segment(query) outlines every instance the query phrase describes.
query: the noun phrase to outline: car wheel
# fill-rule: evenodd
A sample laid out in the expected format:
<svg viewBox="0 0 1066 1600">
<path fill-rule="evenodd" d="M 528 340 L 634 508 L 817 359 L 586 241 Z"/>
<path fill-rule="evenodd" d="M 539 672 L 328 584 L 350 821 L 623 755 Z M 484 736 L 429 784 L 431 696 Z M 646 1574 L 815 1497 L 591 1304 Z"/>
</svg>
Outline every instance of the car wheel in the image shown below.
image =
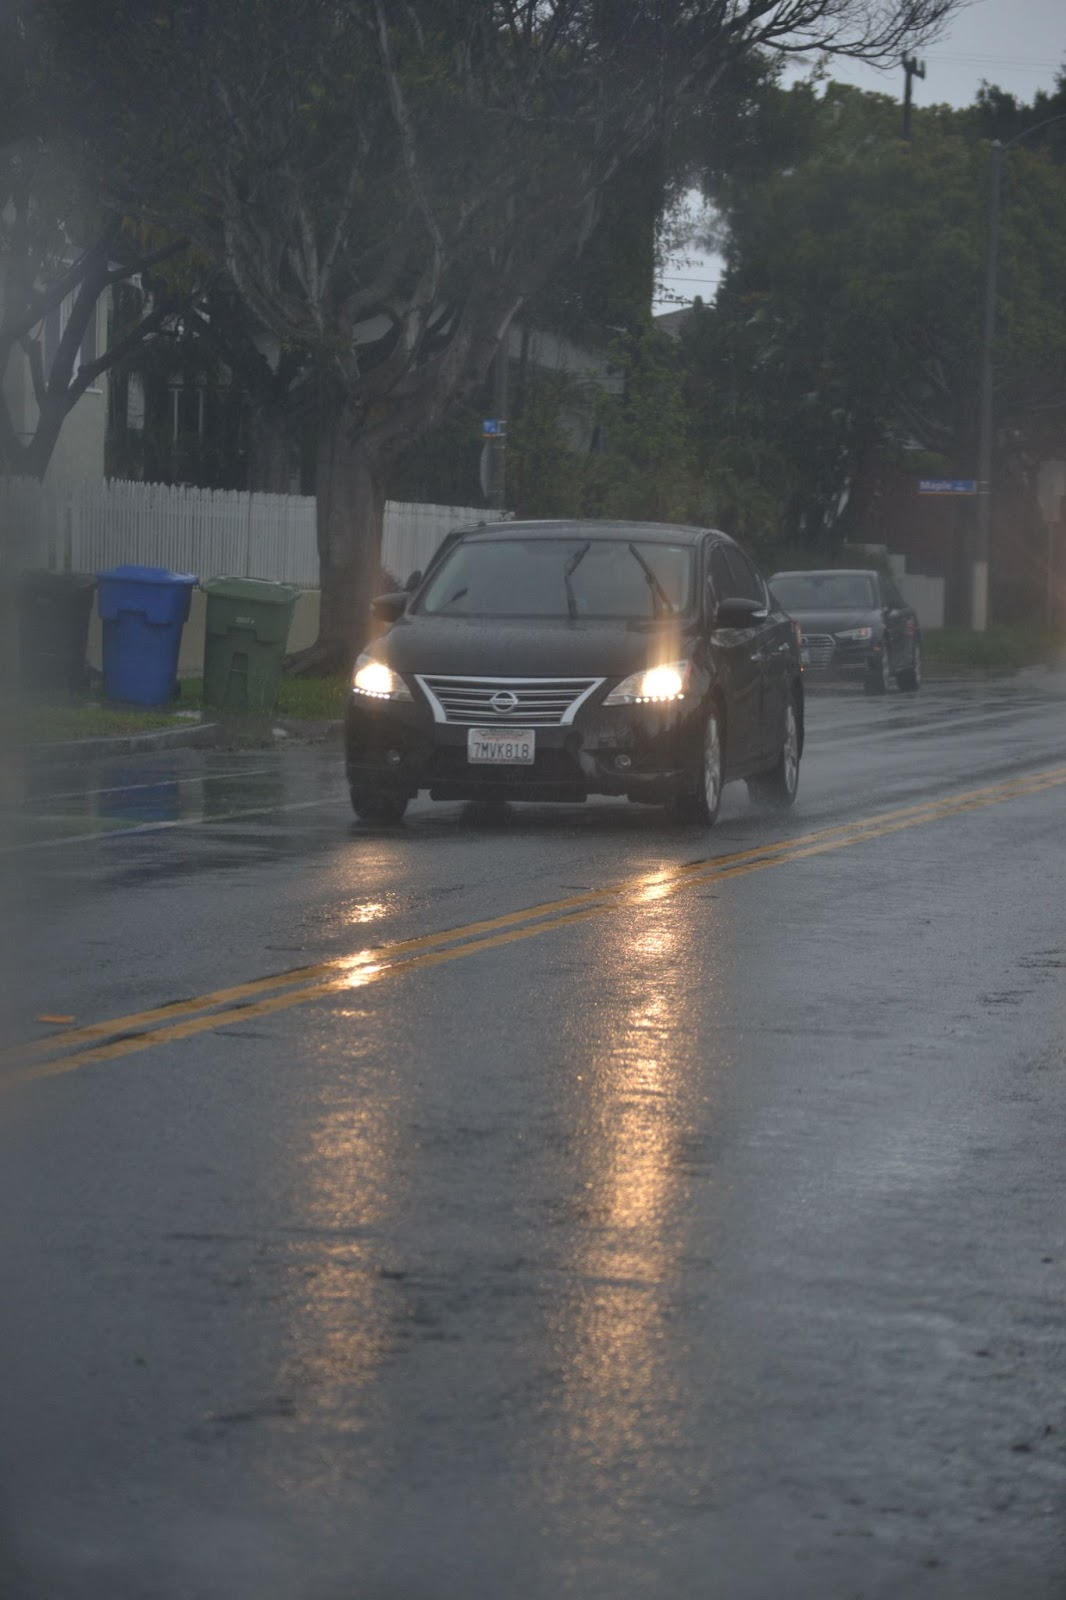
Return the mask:
<svg viewBox="0 0 1066 1600">
<path fill-rule="evenodd" d="M 800 754 L 799 747 L 799 731 L 794 699 L 790 692 L 786 708 L 784 734 L 778 759 L 773 768 L 748 780 L 747 784 L 749 796 L 756 804 L 781 809 L 792 807 L 798 788 Z"/>
<path fill-rule="evenodd" d="M 882 642 L 882 646 L 878 662 L 872 670 L 868 673 L 865 684 L 867 694 L 878 695 L 886 693 L 891 686 L 892 678 L 888 641 L 886 637 Z"/>
<path fill-rule="evenodd" d="M 718 813 L 723 783 L 723 758 L 720 713 L 713 705 L 708 712 L 703 735 L 701 761 L 698 769 L 693 775 L 691 788 L 675 802 L 677 814 L 684 820 L 694 822 L 706 827 L 713 825 Z"/>
<path fill-rule="evenodd" d="M 396 824 L 402 820 L 408 804 L 408 797 L 365 790 L 352 787 L 350 791 L 351 801 L 355 814 L 360 820 L 388 824 Z"/>
<path fill-rule="evenodd" d="M 915 692 L 920 688 L 922 680 L 922 652 L 920 638 L 916 636 L 913 645 L 912 666 L 904 670 L 898 675 L 897 680 L 900 690 L 911 693 Z"/>
</svg>

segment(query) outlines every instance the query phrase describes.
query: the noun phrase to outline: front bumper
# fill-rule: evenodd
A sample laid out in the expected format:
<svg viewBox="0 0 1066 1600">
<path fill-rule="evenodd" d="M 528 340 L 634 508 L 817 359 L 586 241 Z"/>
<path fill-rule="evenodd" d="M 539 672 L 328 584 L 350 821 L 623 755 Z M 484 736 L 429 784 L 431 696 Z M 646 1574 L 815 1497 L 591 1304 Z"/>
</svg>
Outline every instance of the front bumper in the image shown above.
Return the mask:
<svg viewBox="0 0 1066 1600">
<path fill-rule="evenodd" d="M 588 708 L 570 726 L 538 726 L 535 730 L 535 760 L 529 765 L 476 764 L 468 760 L 468 726 L 434 721 L 428 709 L 415 703 L 375 701 L 353 693 L 347 709 L 345 729 L 346 773 L 352 790 L 409 797 L 426 790 L 436 800 L 498 799 L 580 801 L 591 795 L 617 795 L 656 804 L 673 798 L 690 780 L 701 749 L 702 721 L 699 701 Z"/>
</svg>

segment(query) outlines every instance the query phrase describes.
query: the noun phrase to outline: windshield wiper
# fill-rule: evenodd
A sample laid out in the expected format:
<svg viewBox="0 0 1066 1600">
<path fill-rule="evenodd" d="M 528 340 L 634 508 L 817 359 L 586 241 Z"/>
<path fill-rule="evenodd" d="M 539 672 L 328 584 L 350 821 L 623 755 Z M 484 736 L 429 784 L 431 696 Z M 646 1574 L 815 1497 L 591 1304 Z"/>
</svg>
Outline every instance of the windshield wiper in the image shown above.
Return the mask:
<svg viewBox="0 0 1066 1600">
<path fill-rule="evenodd" d="M 643 570 L 657 604 L 653 606 L 653 611 L 656 617 L 664 613 L 672 614 L 674 609 L 670 600 L 657 575 L 635 544 L 629 543 L 628 548 Z"/>
<path fill-rule="evenodd" d="M 591 548 L 589 540 L 568 560 L 564 568 L 564 581 L 570 618 L 575 621 L 579 615 L 577 602 L 571 582 L 572 574 Z"/>
</svg>

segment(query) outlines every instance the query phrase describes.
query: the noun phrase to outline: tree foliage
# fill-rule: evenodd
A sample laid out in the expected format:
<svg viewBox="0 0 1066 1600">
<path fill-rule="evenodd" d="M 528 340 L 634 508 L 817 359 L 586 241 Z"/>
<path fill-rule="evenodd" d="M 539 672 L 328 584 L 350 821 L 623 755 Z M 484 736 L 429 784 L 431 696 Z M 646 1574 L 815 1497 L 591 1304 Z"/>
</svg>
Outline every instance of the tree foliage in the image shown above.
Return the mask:
<svg viewBox="0 0 1066 1600">
<path fill-rule="evenodd" d="M 163 329 L 174 312 L 177 297 L 160 283 L 154 296 L 147 293 L 151 271 L 181 252 L 181 241 L 131 228 L 120 210 L 106 204 L 79 161 L 78 138 L 84 131 L 84 107 L 61 94 L 62 72 L 46 14 L 30 0 L 5 0 L 0 9 L 0 468 L 13 474 L 44 477 L 64 421 L 83 394 L 136 347 Z M 87 337 L 110 290 L 120 284 L 137 283 L 137 310 L 108 348 L 98 350 Z M 33 426 L 28 434 L 17 426 L 5 383 L 17 359 L 28 373 L 33 400 Z"/>
<path fill-rule="evenodd" d="M 938 23 L 953 0 L 696 0 L 682 7 L 651 0 L 333 0 L 100 0 L 91 9 L 73 0 L 43 0 L 59 19 L 65 70 L 113 114 L 91 136 L 99 171 L 115 205 L 189 238 L 220 267 L 251 319 L 283 349 L 299 353 L 317 395 L 319 544 L 323 581 L 322 662 L 334 662 L 354 650 L 377 564 L 384 485 L 395 460 L 480 382 L 514 314 L 593 237 L 604 188 L 655 145 L 691 93 L 710 94 L 731 63 L 758 48 L 828 48 L 865 55 L 891 54 Z"/>
<path fill-rule="evenodd" d="M 692 321 L 685 343 L 689 399 L 702 420 L 708 468 L 727 455 L 774 504 L 778 528 L 789 540 L 840 540 L 849 534 L 850 488 L 865 469 L 919 450 L 951 476 L 975 478 L 990 154 L 984 132 L 1041 121 L 1031 108 L 1007 117 L 1002 98 L 988 90 L 973 109 L 917 112 L 911 141 L 901 139 L 896 106 L 884 97 L 830 84 L 823 95 L 804 85 L 765 97 L 766 140 L 754 139 L 746 170 L 710 171 L 711 192 L 729 220 L 726 276 L 714 308 Z M 1066 173 L 1050 137 L 1033 149 L 1020 140 L 1007 155 L 1001 225 L 995 404 L 1001 467 L 1020 470 L 1060 435 L 1066 408 Z"/>
</svg>

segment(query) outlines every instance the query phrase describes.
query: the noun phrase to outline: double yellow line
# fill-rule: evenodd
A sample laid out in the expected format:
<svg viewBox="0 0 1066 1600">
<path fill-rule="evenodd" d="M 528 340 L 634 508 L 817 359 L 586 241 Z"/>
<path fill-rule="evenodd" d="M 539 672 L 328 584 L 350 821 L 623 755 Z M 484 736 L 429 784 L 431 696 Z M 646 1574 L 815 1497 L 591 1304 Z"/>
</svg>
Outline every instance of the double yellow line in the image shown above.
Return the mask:
<svg viewBox="0 0 1066 1600">
<path fill-rule="evenodd" d="M 119 1018 L 68 1029 L 35 1042 L 0 1052 L 0 1067 L 8 1084 L 72 1072 L 85 1065 L 119 1059 L 137 1052 L 349 992 L 388 978 L 444 963 L 571 926 L 628 907 L 638 907 L 711 882 L 722 881 L 837 850 L 970 811 L 1066 785 L 1066 765 L 976 789 L 945 799 L 913 805 L 739 852 L 691 862 L 455 928 L 387 944 Z"/>
</svg>

